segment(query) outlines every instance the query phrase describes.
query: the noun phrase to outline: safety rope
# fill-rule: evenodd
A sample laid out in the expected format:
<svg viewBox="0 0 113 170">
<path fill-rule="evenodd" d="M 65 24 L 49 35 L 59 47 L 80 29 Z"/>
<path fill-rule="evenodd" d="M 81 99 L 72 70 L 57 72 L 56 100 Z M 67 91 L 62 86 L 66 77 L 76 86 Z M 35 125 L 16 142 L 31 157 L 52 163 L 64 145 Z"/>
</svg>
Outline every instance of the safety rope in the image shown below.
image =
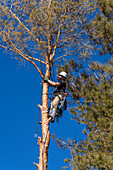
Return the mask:
<svg viewBox="0 0 113 170">
<path fill-rule="evenodd" d="M 37 137 L 38 127 L 40 114 L 40 108 L 38 108 L 38 113 L 37 122 L 36 129 L 34 137 Z M 41 84 L 41 89 L 40 102 L 41 104 L 42 94 L 42 86 Z"/>
</svg>

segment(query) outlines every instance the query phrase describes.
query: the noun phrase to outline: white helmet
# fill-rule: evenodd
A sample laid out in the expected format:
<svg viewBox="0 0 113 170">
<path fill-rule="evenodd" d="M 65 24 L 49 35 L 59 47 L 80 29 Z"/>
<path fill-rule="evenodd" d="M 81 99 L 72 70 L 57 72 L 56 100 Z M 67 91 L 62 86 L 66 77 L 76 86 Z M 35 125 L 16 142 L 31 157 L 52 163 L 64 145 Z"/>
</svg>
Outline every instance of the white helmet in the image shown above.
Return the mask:
<svg viewBox="0 0 113 170">
<path fill-rule="evenodd" d="M 67 77 L 67 73 L 63 71 L 59 73 L 59 75 L 64 77 L 65 79 Z"/>
</svg>

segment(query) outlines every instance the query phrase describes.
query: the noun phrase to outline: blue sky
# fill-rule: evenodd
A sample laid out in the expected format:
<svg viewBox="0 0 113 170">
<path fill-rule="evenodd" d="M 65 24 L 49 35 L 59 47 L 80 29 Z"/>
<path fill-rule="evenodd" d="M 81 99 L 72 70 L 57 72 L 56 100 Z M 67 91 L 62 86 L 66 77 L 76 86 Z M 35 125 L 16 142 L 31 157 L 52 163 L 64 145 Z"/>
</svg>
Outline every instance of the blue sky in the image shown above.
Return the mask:
<svg viewBox="0 0 113 170">
<path fill-rule="evenodd" d="M 34 67 L 30 64 L 26 64 L 26 67 L 19 65 L 17 61 L 8 54 L 3 53 L 3 50 L 0 50 L 0 92 L 0 133 L 1 137 L 0 144 L 0 170 L 34 170 L 38 169 L 33 164 L 33 162 L 38 162 L 38 149 L 37 140 L 34 136 L 37 124 L 38 110 L 37 104 L 41 103 L 40 102 L 41 84 L 41 80 L 39 75 Z M 80 132 L 83 130 L 83 126 L 79 125 L 73 120 L 71 120 L 71 116 L 69 112 L 65 111 L 63 117 L 59 121 L 59 123 L 56 122 L 50 125 L 50 134 L 56 134 L 57 137 L 61 137 L 65 141 L 70 138 L 73 139 L 78 138 L 83 138 L 83 134 Z M 61 170 L 64 165 L 65 167 L 64 159 L 72 156 L 68 150 L 64 150 L 59 147 L 54 140 L 50 140 L 50 144 L 48 160 L 48 170 Z M 41 127 L 42 126 L 38 125 L 38 135 L 41 136 Z"/>
</svg>

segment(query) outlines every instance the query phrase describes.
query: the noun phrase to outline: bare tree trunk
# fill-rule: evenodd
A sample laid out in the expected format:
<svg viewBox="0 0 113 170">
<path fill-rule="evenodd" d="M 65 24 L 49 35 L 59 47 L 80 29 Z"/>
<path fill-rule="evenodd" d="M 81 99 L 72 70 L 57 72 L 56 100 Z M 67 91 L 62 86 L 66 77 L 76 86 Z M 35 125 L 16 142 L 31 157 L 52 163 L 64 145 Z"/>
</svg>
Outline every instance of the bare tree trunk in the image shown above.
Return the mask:
<svg viewBox="0 0 113 170">
<path fill-rule="evenodd" d="M 43 82 L 43 87 L 42 102 L 42 106 L 39 105 L 40 109 L 41 109 L 42 121 L 42 138 L 40 137 L 38 137 L 39 153 L 40 153 L 39 156 L 39 164 L 34 163 L 38 168 L 38 170 L 47 170 L 48 154 L 49 145 L 50 141 L 49 123 L 50 121 L 48 118 L 48 93 L 49 85 L 47 83 Z M 45 76 L 49 78 L 50 76 L 50 67 L 48 67 L 46 71 L 46 72 Z"/>
</svg>

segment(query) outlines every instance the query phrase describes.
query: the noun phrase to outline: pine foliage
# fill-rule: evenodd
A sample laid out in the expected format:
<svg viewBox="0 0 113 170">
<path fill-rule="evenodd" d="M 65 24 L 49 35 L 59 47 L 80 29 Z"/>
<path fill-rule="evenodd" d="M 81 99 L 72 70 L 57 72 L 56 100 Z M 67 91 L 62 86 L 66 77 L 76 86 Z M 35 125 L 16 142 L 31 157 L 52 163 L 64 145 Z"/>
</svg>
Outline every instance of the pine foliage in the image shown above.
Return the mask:
<svg viewBox="0 0 113 170">
<path fill-rule="evenodd" d="M 100 51 L 100 54 L 105 55 L 103 54 L 110 53 L 108 54 L 113 54 L 113 1 L 111 0 L 94 0 L 97 1 L 97 7 L 98 5 L 96 16 L 92 22 L 87 26 L 88 33 L 90 38 L 90 42 L 91 40 L 94 46 L 95 44 L 95 49 Z"/>
<path fill-rule="evenodd" d="M 97 169 L 98 170 L 104 169 L 111 170 L 113 169 L 113 109 L 113 59 L 112 56 L 110 60 L 104 64 L 100 64 L 99 62 L 91 62 L 88 69 L 87 65 L 82 64 L 77 61 L 73 60 L 66 64 L 65 69 L 68 70 L 69 78 L 68 83 L 68 90 L 72 98 L 70 101 L 70 107 L 71 105 L 70 111 L 72 114 L 74 119 L 80 123 L 85 125 L 83 132 L 86 136 L 85 140 L 73 141 L 68 141 L 67 145 L 64 146 L 71 150 L 72 159 L 66 159 L 65 162 L 68 163 L 69 167 L 75 170 Z M 98 53 L 99 51 L 101 55 L 108 54 L 113 54 L 113 28 L 112 24 L 113 20 L 113 1 L 109 0 L 104 0 L 102 1 L 98 0 L 94 1 L 97 5 L 96 16 L 92 20 L 92 21 L 87 24 L 85 28 L 88 34 L 90 43 L 94 46 L 94 50 Z"/>
<path fill-rule="evenodd" d="M 84 1 L 62 0 L 39 0 L 41 1 L 33 0 L 11 0 L 7 1 L 1 0 L 0 9 L 0 46 L 6 49 L 14 52 L 17 54 L 19 54 L 18 57 L 20 60 L 20 56 L 27 60 L 40 61 L 36 59 L 40 59 L 47 60 L 47 58 L 51 59 L 50 55 L 56 56 L 55 55 L 57 51 L 57 57 L 63 58 L 63 56 L 72 55 L 84 50 L 84 40 L 85 42 L 86 31 L 82 28 L 90 21 L 86 16 L 90 17 L 95 9 L 91 6 L 90 2 L 83 0 Z M 87 49 L 88 51 L 87 47 L 85 47 Z"/>
<path fill-rule="evenodd" d="M 113 60 L 111 60 L 106 64 L 102 65 L 102 64 L 96 62 L 92 62 L 91 66 L 95 71 L 98 76 L 98 80 L 93 73 L 81 74 L 80 78 L 74 80 L 76 85 L 77 82 L 79 82 L 79 100 L 76 99 L 76 87 L 75 90 L 71 90 L 71 93 L 75 102 L 73 107 L 69 110 L 73 114 L 73 118 L 79 122 L 79 123 L 87 125 L 83 132 L 86 136 L 86 139 L 83 141 L 77 141 L 73 142 L 71 149 L 72 159 L 71 161 L 70 159 L 64 160 L 72 166 L 74 170 L 92 169 L 96 168 L 97 169 L 112 169 L 113 165 L 113 131 Z"/>
</svg>

